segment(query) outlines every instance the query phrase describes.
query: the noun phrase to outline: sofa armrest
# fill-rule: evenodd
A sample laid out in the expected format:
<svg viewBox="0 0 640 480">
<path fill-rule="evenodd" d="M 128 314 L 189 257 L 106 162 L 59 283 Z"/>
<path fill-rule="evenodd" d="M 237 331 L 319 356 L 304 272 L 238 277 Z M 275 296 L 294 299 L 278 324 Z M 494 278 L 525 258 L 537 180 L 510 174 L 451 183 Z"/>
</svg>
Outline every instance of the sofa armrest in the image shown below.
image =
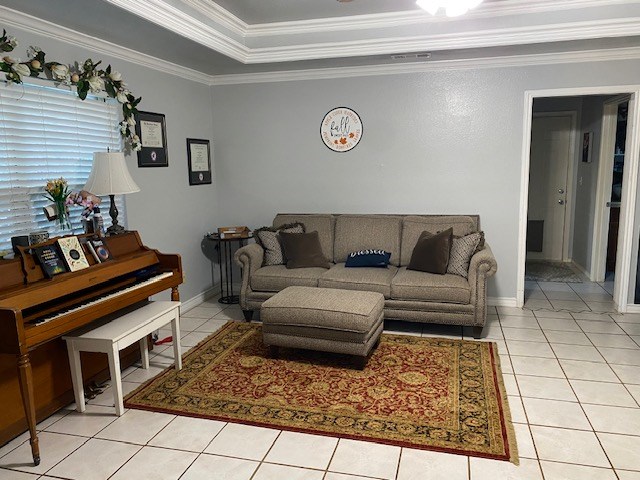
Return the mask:
<svg viewBox="0 0 640 480">
<path fill-rule="evenodd" d="M 235 252 L 234 257 L 235 262 L 242 268 L 242 282 L 239 301 L 240 307 L 244 310 L 248 310 L 247 301 L 247 297 L 250 291 L 250 278 L 253 273 L 262 266 L 264 255 L 264 249 L 259 245 L 254 243 L 242 247 Z"/>
<path fill-rule="evenodd" d="M 243 272 L 252 273 L 263 265 L 264 251 L 260 245 L 254 243 L 242 247 L 235 252 L 234 257 L 236 264 L 243 268 Z"/>
<path fill-rule="evenodd" d="M 469 279 L 471 282 L 471 276 L 474 275 L 483 274 L 487 277 L 494 275 L 497 270 L 497 262 L 489 245 L 486 242 L 484 248 L 473 255 L 470 261 L 469 272 Z"/>
<path fill-rule="evenodd" d="M 486 282 L 487 278 L 495 274 L 497 270 L 497 263 L 495 258 L 489 245 L 485 243 L 485 247 L 477 253 L 471 258 L 468 275 L 468 279 L 471 289 L 471 302 L 474 306 L 475 312 L 475 326 L 483 326 L 486 320 L 487 305 L 486 290 Z"/>
</svg>

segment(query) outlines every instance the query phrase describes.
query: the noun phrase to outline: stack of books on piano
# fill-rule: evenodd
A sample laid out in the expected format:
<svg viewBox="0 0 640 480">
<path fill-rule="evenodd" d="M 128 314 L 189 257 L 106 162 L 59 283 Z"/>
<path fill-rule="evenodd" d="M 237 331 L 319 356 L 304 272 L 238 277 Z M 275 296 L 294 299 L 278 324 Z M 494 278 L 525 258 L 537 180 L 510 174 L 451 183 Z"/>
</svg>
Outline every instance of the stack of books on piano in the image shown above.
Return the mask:
<svg viewBox="0 0 640 480">
<path fill-rule="evenodd" d="M 46 277 L 51 278 L 56 275 L 61 273 L 78 271 L 89 267 L 90 265 L 85 250 L 92 256 L 96 263 L 105 262 L 113 258 L 109 250 L 102 239 L 98 238 L 89 238 L 83 237 L 81 241 L 77 236 L 61 237 L 53 242 L 47 242 L 42 245 L 36 245 L 32 247 L 33 252 L 37 259 Z"/>
</svg>

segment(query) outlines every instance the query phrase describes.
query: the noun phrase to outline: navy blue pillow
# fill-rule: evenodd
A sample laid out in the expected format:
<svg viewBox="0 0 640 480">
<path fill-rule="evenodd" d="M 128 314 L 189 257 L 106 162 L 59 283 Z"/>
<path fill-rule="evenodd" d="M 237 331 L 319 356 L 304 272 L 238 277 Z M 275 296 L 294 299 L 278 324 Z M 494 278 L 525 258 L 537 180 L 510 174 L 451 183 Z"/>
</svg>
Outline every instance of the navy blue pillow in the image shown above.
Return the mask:
<svg viewBox="0 0 640 480">
<path fill-rule="evenodd" d="M 348 255 L 346 262 L 345 267 L 375 267 L 386 268 L 390 260 L 391 253 L 381 250 L 360 250 L 362 251 L 353 252 Z"/>
</svg>

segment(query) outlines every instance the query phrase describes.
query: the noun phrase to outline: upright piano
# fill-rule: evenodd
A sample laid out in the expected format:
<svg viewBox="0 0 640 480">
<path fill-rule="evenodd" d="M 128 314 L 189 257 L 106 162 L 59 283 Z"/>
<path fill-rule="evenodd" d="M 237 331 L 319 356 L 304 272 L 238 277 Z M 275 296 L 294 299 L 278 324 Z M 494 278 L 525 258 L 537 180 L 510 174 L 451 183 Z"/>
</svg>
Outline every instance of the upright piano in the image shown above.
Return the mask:
<svg viewBox="0 0 640 480">
<path fill-rule="evenodd" d="M 149 296 L 171 289 L 171 300 L 179 301 L 178 287 L 183 281 L 180 255 L 164 254 L 143 245 L 137 232 L 133 231 L 103 239 L 114 259 L 98 264 L 89 253 L 85 251 L 90 267 L 79 271 L 63 273 L 47 279 L 30 249 L 21 247 L 21 255 L 13 260 L 0 261 L 0 353 L 6 367 L 8 361 L 13 362 L 13 368 L 0 368 L 0 401 L 17 403 L 11 390 L 19 389 L 29 434 L 34 464 L 39 465 L 40 456 L 36 431 L 36 402 L 41 414 L 48 414 L 63 405 L 55 405 L 54 399 L 67 398 L 54 391 L 58 383 L 64 384 L 67 391 L 69 384 L 68 362 L 62 362 L 66 355 L 61 336 L 117 311 L 147 300 Z M 37 361 L 35 377 L 32 368 L 32 358 Z M 61 371 L 64 379 L 52 378 Z M 57 239 L 52 239 L 40 245 L 53 244 Z M 48 396 L 43 403 L 38 395 Z"/>
</svg>

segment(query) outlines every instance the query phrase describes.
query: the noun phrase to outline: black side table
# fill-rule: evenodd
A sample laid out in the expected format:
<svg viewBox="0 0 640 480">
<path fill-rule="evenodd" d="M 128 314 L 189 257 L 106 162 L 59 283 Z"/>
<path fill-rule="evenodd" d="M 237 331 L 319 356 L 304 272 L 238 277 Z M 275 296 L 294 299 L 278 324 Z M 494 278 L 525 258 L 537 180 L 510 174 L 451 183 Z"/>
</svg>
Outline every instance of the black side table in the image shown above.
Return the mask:
<svg viewBox="0 0 640 480">
<path fill-rule="evenodd" d="M 220 276 L 220 297 L 218 302 L 222 304 L 239 304 L 239 296 L 234 294 L 233 289 L 233 280 L 232 247 L 233 242 L 238 242 L 238 249 L 245 245 L 247 240 L 253 237 L 252 236 L 240 238 L 220 238 L 217 233 L 212 233 L 205 236 L 210 240 L 213 241 L 218 252 L 218 257 Z M 223 273 L 223 263 L 224 265 L 224 276 Z"/>
</svg>

